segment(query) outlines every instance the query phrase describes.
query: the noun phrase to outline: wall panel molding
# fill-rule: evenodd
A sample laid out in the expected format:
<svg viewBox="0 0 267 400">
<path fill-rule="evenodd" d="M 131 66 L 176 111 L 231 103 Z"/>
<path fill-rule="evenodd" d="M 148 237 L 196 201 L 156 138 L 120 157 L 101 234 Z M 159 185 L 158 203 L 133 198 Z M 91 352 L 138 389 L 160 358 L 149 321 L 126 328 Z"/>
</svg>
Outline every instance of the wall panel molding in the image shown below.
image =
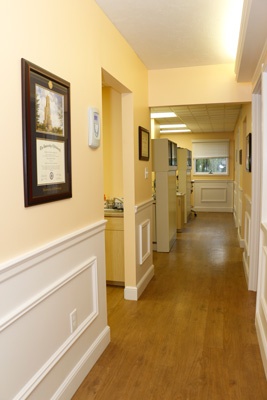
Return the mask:
<svg viewBox="0 0 267 400">
<path fill-rule="evenodd" d="M 194 180 L 194 210 L 201 212 L 201 211 L 206 212 L 234 212 L 234 205 L 233 201 L 234 193 L 234 186 L 233 181 L 217 180 Z"/>
<path fill-rule="evenodd" d="M 139 225 L 139 264 L 142 265 L 145 261 L 151 254 L 151 231 L 150 220 L 148 219 L 140 224 Z"/>
<path fill-rule="evenodd" d="M 267 306 L 266 302 L 267 294 L 266 280 L 267 272 L 266 274 L 267 258 L 267 247 L 262 245 L 260 252 L 260 276 L 259 285 L 257 295 L 256 320 L 257 333 L 261 354 L 262 359 L 266 377 L 267 377 L 267 334 L 266 330 L 267 312 Z M 263 236 L 263 244 L 266 243 L 266 232 L 262 231 Z"/>
<path fill-rule="evenodd" d="M 26 301 L 17 308 L 7 315 L 1 318 L 0 319 L 0 332 L 9 327 L 13 323 L 15 322 L 25 314 L 30 311 L 41 303 L 45 301 L 48 297 L 53 295 L 56 291 L 60 290 L 64 285 L 66 285 L 82 273 L 87 270 L 92 269 L 92 272 L 94 284 L 92 288 L 91 288 L 94 292 L 94 309 L 91 316 L 88 316 L 89 320 L 93 319 L 97 316 L 98 312 L 97 295 L 96 288 L 97 290 L 97 262 L 95 256 L 85 264 L 77 267 L 47 288 L 39 293 L 31 299 Z"/>
<path fill-rule="evenodd" d="M 0 374 L 3 378 L 1 393 L 3 397 L 18 400 L 33 398 L 51 398 L 57 390 L 73 394 L 83 379 L 110 341 L 109 327 L 107 325 L 105 267 L 105 228 L 106 222 L 101 220 L 99 223 L 88 226 L 47 244 L 2 265 L 0 273 L 1 280 L 0 309 L 1 354 Z M 73 329 L 70 320 L 70 315 L 76 310 L 76 323 Z M 32 363 L 24 363 L 30 353 Z M 66 373 L 70 374 L 69 383 L 65 381 Z"/>
</svg>

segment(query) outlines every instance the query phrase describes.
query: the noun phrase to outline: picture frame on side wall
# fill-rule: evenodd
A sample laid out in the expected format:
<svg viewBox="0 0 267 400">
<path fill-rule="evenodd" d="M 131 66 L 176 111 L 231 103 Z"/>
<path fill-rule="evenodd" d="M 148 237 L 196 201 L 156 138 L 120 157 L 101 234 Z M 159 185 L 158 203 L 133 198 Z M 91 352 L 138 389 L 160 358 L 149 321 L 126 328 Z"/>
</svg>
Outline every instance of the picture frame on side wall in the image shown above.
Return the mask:
<svg viewBox="0 0 267 400">
<path fill-rule="evenodd" d="M 22 100 L 23 144 L 24 184 L 24 199 L 25 207 L 36 205 L 69 198 L 72 198 L 71 159 L 71 138 L 70 115 L 70 83 L 61 78 L 22 58 L 21 62 L 22 80 Z"/>
<path fill-rule="evenodd" d="M 149 161 L 150 151 L 150 138 L 149 131 L 146 129 L 140 126 L 139 127 L 139 160 Z"/>
<path fill-rule="evenodd" d="M 240 149 L 239 152 L 239 165 L 242 165 L 242 149 Z"/>
<path fill-rule="evenodd" d="M 252 135 L 250 132 L 246 137 L 246 170 L 249 172 L 251 172 L 252 164 Z"/>
</svg>

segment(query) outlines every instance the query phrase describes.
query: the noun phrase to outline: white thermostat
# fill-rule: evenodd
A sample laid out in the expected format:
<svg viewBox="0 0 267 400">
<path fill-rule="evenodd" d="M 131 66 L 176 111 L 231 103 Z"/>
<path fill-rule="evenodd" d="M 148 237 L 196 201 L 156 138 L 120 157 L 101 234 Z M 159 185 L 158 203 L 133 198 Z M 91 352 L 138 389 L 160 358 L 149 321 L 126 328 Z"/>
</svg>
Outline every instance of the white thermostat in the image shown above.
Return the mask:
<svg viewBox="0 0 267 400">
<path fill-rule="evenodd" d="M 100 121 L 99 112 L 97 108 L 90 107 L 88 111 L 89 130 L 88 139 L 88 143 L 90 147 L 95 148 L 99 147 L 100 143 Z"/>
</svg>

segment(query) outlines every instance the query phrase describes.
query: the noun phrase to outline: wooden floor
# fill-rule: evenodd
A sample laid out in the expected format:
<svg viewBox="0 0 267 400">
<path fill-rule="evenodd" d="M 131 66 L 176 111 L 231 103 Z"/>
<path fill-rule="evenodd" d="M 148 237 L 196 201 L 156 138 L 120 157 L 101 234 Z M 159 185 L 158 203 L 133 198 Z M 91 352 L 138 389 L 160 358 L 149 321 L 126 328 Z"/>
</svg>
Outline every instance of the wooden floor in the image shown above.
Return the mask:
<svg viewBox="0 0 267 400">
<path fill-rule="evenodd" d="M 247 291 L 242 264 L 242 251 L 239 247 L 232 214 L 224 213 L 200 213 L 188 223 L 184 232 L 177 234 L 177 240 L 170 253 L 154 253 L 155 276 L 141 297 L 139 301 L 124 301 L 123 296 L 123 289 L 108 287 L 108 317 L 111 330 L 111 343 L 96 364 L 74 396 L 73 400 L 97 399 L 106 400 L 267 400 L 267 384 L 262 365 L 255 329 L 255 293 Z"/>
</svg>

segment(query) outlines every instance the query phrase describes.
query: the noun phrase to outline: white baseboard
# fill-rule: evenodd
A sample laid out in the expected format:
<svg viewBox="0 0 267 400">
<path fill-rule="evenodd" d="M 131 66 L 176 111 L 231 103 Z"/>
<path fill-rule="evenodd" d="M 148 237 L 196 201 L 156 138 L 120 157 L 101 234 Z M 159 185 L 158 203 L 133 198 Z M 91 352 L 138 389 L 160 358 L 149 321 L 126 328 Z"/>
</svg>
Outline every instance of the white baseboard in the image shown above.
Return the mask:
<svg viewBox="0 0 267 400">
<path fill-rule="evenodd" d="M 132 286 L 126 286 L 124 290 L 124 297 L 126 300 L 130 300 L 137 301 L 147 286 L 154 275 L 154 265 L 151 265 L 151 266 L 146 273 L 138 283 L 136 287 Z"/>
<path fill-rule="evenodd" d="M 233 213 L 233 208 L 231 207 L 214 207 L 194 206 L 194 211 L 197 212 L 226 212 Z"/>
<path fill-rule="evenodd" d="M 247 262 L 247 260 L 245 256 L 245 252 L 243 252 L 243 267 L 246 280 L 247 285 L 247 287 L 249 282 L 248 271 L 248 267 L 249 269 Z"/>
<path fill-rule="evenodd" d="M 98 337 L 88 349 L 80 360 L 72 370 L 70 374 L 66 378 L 52 397 L 51 400 L 63 400 L 70 399 L 74 394 L 99 358 L 106 348 L 110 342 L 110 329 L 108 325 L 101 333 Z"/>
<path fill-rule="evenodd" d="M 238 228 L 238 239 L 240 248 L 245 248 L 245 243 L 244 239 L 240 236 L 240 232 Z"/>
<path fill-rule="evenodd" d="M 266 378 L 267 380 L 267 358 L 266 349 L 267 347 L 266 338 L 264 334 L 264 329 L 260 317 L 259 313 L 256 313 L 256 318 L 255 322 L 257 335 L 260 351 L 263 365 Z"/>
</svg>

